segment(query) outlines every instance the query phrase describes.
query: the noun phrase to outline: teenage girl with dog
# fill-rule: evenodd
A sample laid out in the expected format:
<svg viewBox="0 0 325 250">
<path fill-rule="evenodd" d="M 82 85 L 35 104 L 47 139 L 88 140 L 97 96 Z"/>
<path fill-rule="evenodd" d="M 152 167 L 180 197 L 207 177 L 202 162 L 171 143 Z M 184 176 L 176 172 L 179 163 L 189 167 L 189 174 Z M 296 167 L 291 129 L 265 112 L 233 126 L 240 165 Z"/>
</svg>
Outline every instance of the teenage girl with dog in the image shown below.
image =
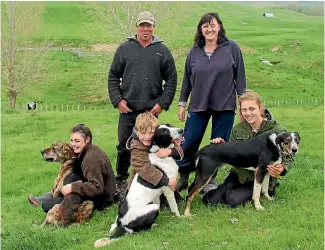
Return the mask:
<svg viewBox="0 0 325 250">
<path fill-rule="evenodd" d="M 286 129 L 277 123 L 272 117 L 270 113 L 264 107 L 258 94 L 247 89 L 239 98 L 239 116 L 241 121 L 233 127 L 230 138 L 231 141 L 236 140 L 246 140 L 250 138 L 269 133 L 276 133 L 278 134 L 286 131 Z M 246 203 L 252 199 L 254 180 L 254 172 L 246 169 L 233 167 L 228 175 L 222 184 L 206 193 L 203 197 L 203 202 L 206 204 L 211 204 L 216 205 L 222 203 L 227 204 L 233 208 Z M 284 159 L 284 164 L 272 165 L 268 165 L 268 171 L 271 176 L 269 188 L 269 193 L 271 197 L 275 194 L 275 189 L 278 185 L 277 178 L 286 174 L 289 166 L 293 163 L 293 158 Z M 226 141 L 220 137 L 210 141 L 213 143 L 223 143 Z"/>
<path fill-rule="evenodd" d="M 94 202 L 94 208 L 98 210 L 102 210 L 112 205 L 115 197 L 116 190 L 116 186 L 114 174 L 111 163 L 106 153 L 96 145 L 92 144 L 92 134 L 90 129 L 82 124 L 80 124 L 73 127 L 70 132 L 70 144 L 74 151 L 77 157 L 74 161 L 73 172 L 66 177 L 73 181 L 71 184 L 67 184 L 62 187 L 61 192 L 64 196 L 54 197 L 51 192 L 50 192 L 38 197 L 30 195 L 28 199 L 35 207 L 41 205 L 43 210 L 47 213 L 55 204 L 60 204 L 66 195 L 73 193 L 78 194 L 81 198 L 81 202 L 85 200 L 90 200 Z"/>
</svg>

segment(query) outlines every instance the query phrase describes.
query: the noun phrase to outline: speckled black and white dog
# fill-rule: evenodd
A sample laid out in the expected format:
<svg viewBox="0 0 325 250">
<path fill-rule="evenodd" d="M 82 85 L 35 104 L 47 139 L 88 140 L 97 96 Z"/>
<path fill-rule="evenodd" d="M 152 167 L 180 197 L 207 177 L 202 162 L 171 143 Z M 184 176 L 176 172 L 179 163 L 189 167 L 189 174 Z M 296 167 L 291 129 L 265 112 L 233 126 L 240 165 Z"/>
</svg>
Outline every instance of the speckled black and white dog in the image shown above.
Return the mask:
<svg viewBox="0 0 325 250">
<path fill-rule="evenodd" d="M 174 196 L 174 192 L 167 186 L 154 186 L 144 180 L 137 174 L 136 174 L 131 184 L 130 189 L 125 199 L 120 204 L 118 214 L 115 222 L 111 226 L 109 233 L 111 235 L 107 238 L 98 239 L 95 243 L 96 248 L 108 245 L 114 240 L 128 233 L 138 232 L 144 230 L 150 229 L 159 214 L 159 198 L 161 194 L 165 195 L 172 212 L 177 216 L 180 216 L 177 204 Z M 173 141 L 181 138 L 183 134 L 183 129 L 179 128 L 175 128 L 167 124 L 159 125 L 153 138 L 153 145 L 150 150 L 149 157 L 151 163 L 161 170 L 166 177 L 170 178 L 177 177 L 178 173 L 178 166 L 172 157 L 159 158 L 155 152 L 156 152 L 158 148 L 170 148 L 174 147 Z"/>
</svg>

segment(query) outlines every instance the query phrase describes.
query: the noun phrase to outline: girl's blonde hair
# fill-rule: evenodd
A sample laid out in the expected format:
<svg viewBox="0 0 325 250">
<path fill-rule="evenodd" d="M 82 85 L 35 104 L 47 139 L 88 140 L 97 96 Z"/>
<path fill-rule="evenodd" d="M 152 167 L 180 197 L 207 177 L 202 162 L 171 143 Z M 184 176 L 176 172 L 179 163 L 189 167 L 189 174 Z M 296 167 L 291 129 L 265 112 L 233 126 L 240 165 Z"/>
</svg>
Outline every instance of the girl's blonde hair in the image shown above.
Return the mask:
<svg viewBox="0 0 325 250">
<path fill-rule="evenodd" d="M 135 124 L 135 130 L 139 132 L 145 132 L 149 129 L 154 130 L 157 128 L 158 124 L 158 119 L 153 114 L 149 112 L 145 112 L 137 116 Z"/>
<path fill-rule="evenodd" d="M 251 90 L 247 89 L 242 95 L 240 95 L 238 99 L 239 107 L 240 120 L 243 120 L 241 113 L 241 103 L 244 101 L 250 100 L 255 101 L 258 105 L 261 111 L 261 114 L 264 119 L 265 117 L 265 107 L 261 100 L 261 97 L 255 92 Z"/>
</svg>

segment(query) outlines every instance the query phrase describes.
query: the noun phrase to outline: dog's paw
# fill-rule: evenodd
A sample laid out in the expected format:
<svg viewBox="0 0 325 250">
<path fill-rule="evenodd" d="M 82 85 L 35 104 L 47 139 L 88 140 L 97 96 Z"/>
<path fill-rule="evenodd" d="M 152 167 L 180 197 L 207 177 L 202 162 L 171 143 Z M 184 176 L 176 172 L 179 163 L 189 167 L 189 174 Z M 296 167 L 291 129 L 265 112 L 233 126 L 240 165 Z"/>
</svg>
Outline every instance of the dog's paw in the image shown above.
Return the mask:
<svg viewBox="0 0 325 250">
<path fill-rule="evenodd" d="M 173 214 L 173 217 L 180 217 L 181 216 L 179 212 L 177 211 L 178 212 L 173 212 L 174 216 Z"/>
<path fill-rule="evenodd" d="M 259 205 L 260 206 L 255 206 L 256 210 L 259 211 L 264 211 L 265 209 L 263 206 Z"/>
<path fill-rule="evenodd" d="M 172 217 L 181 218 L 186 218 L 186 216 L 184 215 L 180 215 L 178 216 L 174 216 Z M 190 216 L 191 216 L 191 215 L 190 214 Z"/>
<path fill-rule="evenodd" d="M 185 217 L 189 217 L 193 216 L 190 212 L 189 210 L 185 210 L 184 215 Z"/>
<path fill-rule="evenodd" d="M 112 241 L 111 239 L 107 238 L 101 238 L 103 239 L 96 240 L 95 244 L 94 242 L 94 247 L 97 248 L 99 248 L 107 245 L 111 243 Z"/>
</svg>

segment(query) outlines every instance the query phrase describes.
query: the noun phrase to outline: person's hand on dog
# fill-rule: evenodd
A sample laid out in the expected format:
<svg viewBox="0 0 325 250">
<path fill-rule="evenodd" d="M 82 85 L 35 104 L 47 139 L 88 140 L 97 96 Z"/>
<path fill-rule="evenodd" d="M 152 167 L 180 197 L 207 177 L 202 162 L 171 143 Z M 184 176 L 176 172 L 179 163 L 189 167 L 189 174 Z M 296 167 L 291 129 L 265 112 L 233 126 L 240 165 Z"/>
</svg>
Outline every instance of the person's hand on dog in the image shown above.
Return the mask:
<svg viewBox="0 0 325 250">
<path fill-rule="evenodd" d="M 128 113 L 133 111 L 127 106 L 127 104 L 126 100 L 122 99 L 119 103 L 117 107 L 120 113 Z"/>
<path fill-rule="evenodd" d="M 282 164 L 278 164 L 276 165 L 268 165 L 267 169 L 270 175 L 271 176 L 277 178 L 279 178 L 282 173 L 284 170 L 284 168 Z"/>
<path fill-rule="evenodd" d="M 170 187 L 174 192 L 176 190 L 177 186 L 177 178 L 175 177 L 171 178 L 170 178 L 168 183 L 168 187 Z"/>
<path fill-rule="evenodd" d="M 180 121 L 184 122 L 185 120 L 185 107 L 179 106 L 178 111 L 178 117 Z"/>
<path fill-rule="evenodd" d="M 164 158 L 169 157 L 172 152 L 172 149 L 168 148 L 161 148 L 156 152 L 158 157 L 160 158 Z"/>
<path fill-rule="evenodd" d="M 209 142 L 212 143 L 216 144 L 221 143 L 225 143 L 225 140 L 223 138 L 219 137 L 213 139 Z"/>
<path fill-rule="evenodd" d="M 162 108 L 161 107 L 157 102 L 152 109 L 150 111 L 153 115 L 157 116 L 162 112 Z"/>
<path fill-rule="evenodd" d="M 72 189 L 71 184 L 66 184 L 68 185 L 64 185 L 61 189 L 62 190 L 60 190 L 63 195 L 67 195 L 71 193 L 72 191 Z"/>
</svg>

